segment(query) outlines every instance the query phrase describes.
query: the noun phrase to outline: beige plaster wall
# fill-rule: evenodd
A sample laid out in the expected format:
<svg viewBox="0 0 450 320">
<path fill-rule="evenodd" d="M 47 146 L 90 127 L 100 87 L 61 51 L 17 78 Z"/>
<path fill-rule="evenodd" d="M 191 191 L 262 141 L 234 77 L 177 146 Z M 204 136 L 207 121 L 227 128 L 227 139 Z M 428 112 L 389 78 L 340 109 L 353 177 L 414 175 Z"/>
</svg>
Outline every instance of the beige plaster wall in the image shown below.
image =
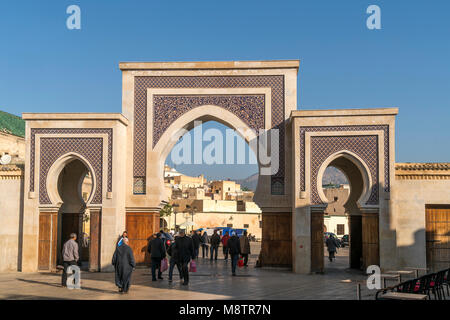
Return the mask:
<svg viewBox="0 0 450 320">
<path fill-rule="evenodd" d="M 6 153 L 12 157 L 12 163 L 22 163 L 25 159 L 25 139 L 21 137 L 16 136 L 2 132 L 0 132 L 0 156 Z"/>
<path fill-rule="evenodd" d="M 335 233 L 340 239 L 343 235 L 338 235 L 337 232 L 337 225 L 339 224 L 343 224 L 344 226 L 344 234 L 349 234 L 349 220 L 347 216 L 343 215 L 331 215 L 333 216 L 328 216 L 324 217 L 324 225 L 326 226 L 326 230 L 329 232 Z"/>
<path fill-rule="evenodd" d="M 393 223 L 393 232 L 396 236 L 396 240 L 397 250 L 395 251 L 396 261 L 396 267 L 415 267 L 426 268 L 426 246 L 425 229 L 426 225 L 425 214 L 425 205 L 442 204 L 450 205 L 450 179 L 436 180 L 426 180 L 422 179 L 412 180 L 402 180 L 396 179 L 391 192 L 391 212 Z"/>
<path fill-rule="evenodd" d="M 20 269 L 20 253 L 22 241 L 21 238 L 21 225 L 23 210 L 22 204 L 23 186 L 23 177 L 17 176 L 4 176 L 2 172 L 0 172 L 0 244 L 0 272 L 17 271 Z"/>
</svg>

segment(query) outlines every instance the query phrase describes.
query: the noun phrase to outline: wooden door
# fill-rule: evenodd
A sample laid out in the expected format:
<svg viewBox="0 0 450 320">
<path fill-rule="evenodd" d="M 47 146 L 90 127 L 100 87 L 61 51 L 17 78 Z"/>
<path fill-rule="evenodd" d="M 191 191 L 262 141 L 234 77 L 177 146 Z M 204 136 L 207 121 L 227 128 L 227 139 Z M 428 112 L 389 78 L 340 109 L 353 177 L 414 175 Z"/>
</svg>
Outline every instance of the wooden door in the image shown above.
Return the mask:
<svg viewBox="0 0 450 320">
<path fill-rule="evenodd" d="M 129 239 L 129 244 L 133 251 L 135 259 L 137 264 L 141 264 L 149 265 L 150 259 L 147 249 L 148 243 L 151 236 L 155 233 L 159 231 L 159 213 L 137 213 L 134 212 L 126 214 L 126 228 L 128 233 Z"/>
<path fill-rule="evenodd" d="M 49 213 L 41 212 L 39 215 L 39 228 L 38 251 L 38 271 L 47 271 L 56 270 L 57 244 L 57 213 Z"/>
<path fill-rule="evenodd" d="M 431 269 L 434 272 L 445 269 L 450 267 L 450 206 L 439 206 L 426 206 L 426 251 L 427 267 Z"/>
<path fill-rule="evenodd" d="M 97 210 L 91 209 L 90 214 L 90 232 L 89 255 L 89 271 L 100 271 L 101 266 L 100 262 L 101 242 L 101 211 Z"/>
<path fill-rule="evenodd" d="M 324 270 L 324 213 L 321 211 L 311 211 L 311 272 L 315 272 L 322 273 Z"/>
<path fill-rule="evenodd" d="M 364 270 L 371 265 L 379 265 L 380 262 L 379 257 L 379 221 L 377 213 L 366 213 L 362 215 L 362 244 L 363 262 L 363 266 Z"/>
<path fill-rule="evenodd" d="M 262 213 L 262 246 L 261 246 L 262 262 L 263 266 L 275 266 L 292 268 L 292 222 L 291 213 Z"/>
</svg>

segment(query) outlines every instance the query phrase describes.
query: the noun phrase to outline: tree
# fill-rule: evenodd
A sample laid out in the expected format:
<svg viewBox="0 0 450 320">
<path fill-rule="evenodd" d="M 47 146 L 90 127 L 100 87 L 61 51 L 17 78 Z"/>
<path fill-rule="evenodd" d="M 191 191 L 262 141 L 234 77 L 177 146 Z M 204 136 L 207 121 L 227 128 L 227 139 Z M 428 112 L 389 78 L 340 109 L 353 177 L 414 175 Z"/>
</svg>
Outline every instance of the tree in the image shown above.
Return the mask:
<svg viewBox="0 0 450 320">
<path fill-rule="evenodd" d="M 160 216 L 161 218 L 165 217 L 169 217 L 169 225 L 170 223 L 170 217 L 173 212 L 173 207 L 170 203 L 166 203 L 163 208 L 160 209 Z"/>
</svg>

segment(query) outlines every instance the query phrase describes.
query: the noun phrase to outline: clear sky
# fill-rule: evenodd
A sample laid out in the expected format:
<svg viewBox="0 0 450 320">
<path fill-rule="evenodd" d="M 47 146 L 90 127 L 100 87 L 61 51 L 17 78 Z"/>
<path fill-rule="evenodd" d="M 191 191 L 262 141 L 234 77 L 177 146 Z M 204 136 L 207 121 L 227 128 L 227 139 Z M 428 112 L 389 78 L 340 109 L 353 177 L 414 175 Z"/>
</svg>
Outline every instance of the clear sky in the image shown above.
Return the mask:
<svg viewBox="0 0 450 320">
<path fill-rule="evenodd" d="M 24 112 L 121 112 L 121 74 L 117 64 L 121 61 L 160 61 L 300 59 L 298 109 L 389 107 L 400 107 L 396 130 L 396 162 L 450 162 L 450 40 L 450 0 L 423 1 L 335 0 L 296 1 L 232 0 L 223 1 L 209 0 L 172 1 L 154 0 L 141 1 L 133 0 L 101 0 L 7 1 L 2 0 L 0 6 L 0 109 L 18 115 Z M 67 30 L 66 25 L 66 8 L 73 3 L 81 7 L 81 30 Z M 381 30 L 369 30 L 366 26 L 366 7 L 376 3 L 381 9 Z"/>
</svg>

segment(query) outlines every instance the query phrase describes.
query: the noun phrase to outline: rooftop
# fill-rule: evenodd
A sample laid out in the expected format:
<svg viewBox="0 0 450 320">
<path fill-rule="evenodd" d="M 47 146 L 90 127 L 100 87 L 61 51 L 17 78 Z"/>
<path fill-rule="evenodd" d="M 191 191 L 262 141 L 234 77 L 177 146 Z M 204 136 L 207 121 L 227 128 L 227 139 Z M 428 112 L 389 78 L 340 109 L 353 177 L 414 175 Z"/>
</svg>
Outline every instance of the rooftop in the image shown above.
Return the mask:
<svg viewBox="0 0 450 320">
<path fill-rule="evenodd" d="M 21 118 L 18 116 L 2 111 L 0 111 L 0 132 L 2 132 L 10 134 L 21 137 L 25 137 L 25 121 Z"/>
<path fill-rule="evenodd" d="M 142 70 L 146 69 L 151 70 L 165 70 L 169 69 L 178 70 L 183 69 L 185 70 L 202 69 L 270 69 L 299 68 L 300 60 L 263 60 L 261 61 L 205 61 L 167 62 L 123 62 L 119 63 L 119 68 L 122 70 Z"/>
<path fill-rule="evenodd" d="M 450 170 L 450 163 L 396 163 L 395 165 L 395 169 L 398 170 Z"/>
</svg>

